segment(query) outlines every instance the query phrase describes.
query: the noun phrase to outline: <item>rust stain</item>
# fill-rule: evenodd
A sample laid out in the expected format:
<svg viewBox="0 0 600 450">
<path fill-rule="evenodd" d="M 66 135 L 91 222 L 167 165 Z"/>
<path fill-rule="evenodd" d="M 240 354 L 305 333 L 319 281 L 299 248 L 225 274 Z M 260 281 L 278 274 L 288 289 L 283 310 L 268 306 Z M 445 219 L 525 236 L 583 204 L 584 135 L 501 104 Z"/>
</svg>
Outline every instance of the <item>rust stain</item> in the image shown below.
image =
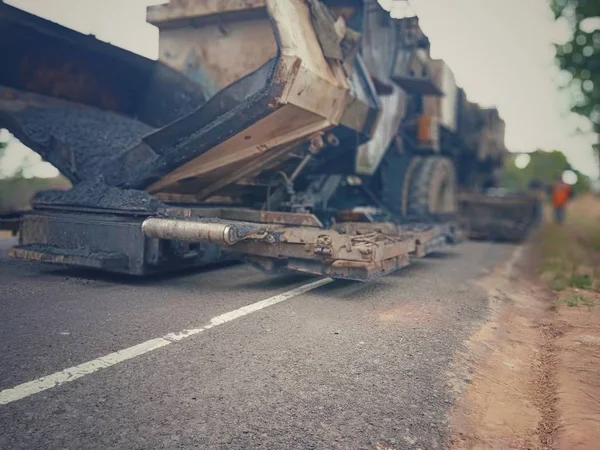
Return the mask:
<svg viewBox="0 0 600 450">
<path fill-rule="evenodd" d="M 255 70 L 277 54 L 277 47 L 270 22 L 266 19 L 236 22 L 235 26 L 225 28 L 222 24 L 207 23 L 201 27 L 196 27 L 185 24 L 173 30 L 169 28 L 160 32 L 161 61 L 177 70 L 184 73 L 202 85 L 206 85 L 212 89 L 223 88 Z M 222 57 L 228 55 L 227 59 Z"/>
</svg>

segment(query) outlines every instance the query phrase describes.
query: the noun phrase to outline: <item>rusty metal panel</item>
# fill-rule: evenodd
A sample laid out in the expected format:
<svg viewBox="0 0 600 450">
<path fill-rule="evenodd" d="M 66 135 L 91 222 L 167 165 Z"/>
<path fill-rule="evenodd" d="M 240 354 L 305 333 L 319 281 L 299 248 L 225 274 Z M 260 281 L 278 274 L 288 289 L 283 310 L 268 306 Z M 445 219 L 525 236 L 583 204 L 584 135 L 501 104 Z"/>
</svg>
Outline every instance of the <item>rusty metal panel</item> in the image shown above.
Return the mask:
<svg viewBox="0 0 600 450">
<path fill-rule="evenodd" d="M 191 217 L 210 217 L 231 220 L 236 220 L 257 223 L 280 225 L 288 225 L 323 228 L 323 225 L 315 215 L 311 214 L 259 210 L 246 208 L 236 208 L 234 207 L 220 208 L 169 207 L 161 211 L 170 216 Z"/>
<path fill-rule="evenodd" d="M 214 16 L 218 16 L 219 20 L 237 18 L 239 17 L 244 18 L 261 14 L 266 16 L 266 0 L 170 0 L 169 3 L 161 5 L 154 5 L 147 8 L 147 22 L 161 27 L 160 28 L 192 23 L 197 24 L 204 23 L 203 19 L 206 20 L 215 20 Z"/>
<path fill-rule="evenodd" d="M 260 67 L 277 54 L 277 46 L 271 24 L 268 17 L 229 22 L 207 23 L 200 27 L 192 26 L 184 26 L 173 28 L 161 29 L 159 36 L 159 59 L 169 66 L 182 73 L 201 86 L 210 95 L 227 86 Z"/>
<path fill-rule="evenodd" d="M 226 141 L 178 168 L 148 187 L 149 192 L 195 192 L 198 200 L 207 198 L 223 187 L 246 176 L 255 174 L 272 161 L 272 157 L 281 158 L 293 150 L 292 145 L 308 135 L 328 128 L 329 124 L 321 118 L 291 105 L 287 105 L 275 111 Z"/>
<path fill-rule="evenodd" d="M 453 132 L 457 132 L 457 124 L 458 120 L 457 116 L 458 110 L 457 106 L 458 96 L 458 87 L 453 72 L 443 60 L 431 60 L 428 65 L 430 74 L 434 83 L 439 89 L 443 96 L 431 96 L 429 95 L 424 98 L 424 113 L 438 117 L 440 124 Z"/>
<path fill-rule="evenodd" d="M 277 271 L 283 268 L 327 275 L 336 278 L 348 278 L 364 281 L 404 266 L 409 262 L 409 257 L 422 257 L 441 250 L 449 244 L 459 241 L 456 224 L 450 223 L 443 225 L 398 225 L 391 223 L 341 223 L 329 230 L 301 227 L 291 227 L 263 224 L 257 224 L 252 228 L 248 228 L 247 233 L 229 244 L 220 242 L 230 250 L 244 255 L 265 270 Z M 221 220 L 217 223 L 222 227 L 245 226 L 244 222 Z M 204 227 L 210 231 L 214 225 L 215 221 L 201 222 L 196 221 L 194 226 Z"/>
<path fill-rule="evenodd" d="M 396 224 L 389 222 L 341 222 L 334 225 L 333 229 L 343 234 L 355 235 L 362 234 L 370 234 L 374 232 L 383 234 L 389 236 L 399 236 L 399 230 Z"/>
<path fill-rule="evenodd" d="M 158 162 L 153 162 L 147 173 L 130 183 L 130 187 L 143 187 L 151 192 L 194 193 L 197 200 L 206 199 L 232 183 L 251 176 L 256 176 L 263 170 L 310 142 L 312 137 L 337 125 L 349 103 L 351 86 L 342 69 L 342 62 L 325 60 L 311 22 L 310 10 L 303 0 L 285 2 L 267 1 L 268 11 L 280 47 L 280 53 L 270 73 L 260 69 L 222 91 L 191 116 L 148 137 L 145 141 L 162 159 Z M 245 83 L 250 76 L 257 86 L 263 81 L 264 90 L 247 98 L 247 104 L 241 103 L 230 110 L 217 112 L 221 99 L 237 88 L 238 83 Z M 217 124 L 225 129 L 218 140 L 214 138 L 211 120 L 218 121 L 222 118 L 227 121 Z M 232 114 L 237 110 L 241 111 L 245 108 L 254 110 L 255 115 Z M 360 132 L 365 125 L 360 124 Z M 172 170 L 164 170 L 168 165 Z"/>
<path fill-rule="evenodd" d="M 91 252 L 84 249 L 74 249 L 68 250 L 61 248 L 57 248 L 34 244 L 28 245 L 20 245 L 13 247 L 9 250 L 9 256 L 14 259 L 73 266 L 90 268 L 120 272 L 122 268 L 127 267 L 128 263 L 128 257 L 121 253 Z"/>
<path fill-rule="evenodd" d="M 409 238 L 394 237 L 373 231 L 363 234 L 341 234 L 334 230 L 327 230 L 310 227 L 286 227 L 278 225 L 260 224 L 219 219 L 181 218 L 148 218 L 143 222 L 142 231 L 146 236 L 163 239 L 214 243 L 232 252 L 260 258 L 265 263 L 265 258 L 274 260 L 315 261 L 321 265 L 320 271 L 335 276 L 336 271 L 329 270 L 337 265 L 339 274 L 342 267 L 351 268 L 351 272 L 358 270 L 364 274 L 365 279 L 382 272 L 386 265 L 398 267 L 401 261 L 408 261 L 408 255 L 415 251 L 415 242 L 411 235 Z M 319 265 L 310 264 L 313 268 Z"/>
<path fill-rule="evenodd" d="M 221 217 L 232 220 L 244 220 L 252 222 L 261 223 L 287 225 L 291 225 L 322 228 L 324 226 L 314 214 L 305 214 L 285 212 L 269 211 L 261 211 L 245 209 L 238 209 L 234 208 L 226 209 L 222 209 Z"/>
<path fill-rule="evenodd" d="M 354 262 L 340 261 L 336 261 L 332 264 L 330 269 L 327 274 L 333 278 L 360 281 L 370 281 L 387 274 L 392 273 L 410 264 L 408 254 L 385 260 L 379 263 L 363 264 L 358 264 Z"/>
</svg>

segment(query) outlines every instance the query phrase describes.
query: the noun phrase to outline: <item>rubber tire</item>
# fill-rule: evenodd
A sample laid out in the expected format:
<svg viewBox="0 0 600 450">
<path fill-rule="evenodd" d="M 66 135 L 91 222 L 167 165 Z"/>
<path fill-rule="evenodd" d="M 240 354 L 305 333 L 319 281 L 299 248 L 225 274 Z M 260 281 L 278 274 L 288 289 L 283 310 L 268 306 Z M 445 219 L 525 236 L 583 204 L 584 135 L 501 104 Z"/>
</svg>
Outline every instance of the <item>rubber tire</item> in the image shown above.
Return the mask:
<svg viewBox="0 0 600 450">
<path fill-rule="evenodd" d="M 408 214 L 408 210 L 410 201 L 409 194 L 410 188 L 412 183 L 424 162 L 424 158 L 419 156 L 412 156 L 407 165 L 402 182 L 403 183 L 401 193 L 401 212 L 403 217 L 406 217 Z"/>
<path fill-rule="evenodd" d="M 406 212 L 409 217 L 425 219 L 436 215 L 453 214 L 458 211 L 458 194 L 456 170 L 452 161 L 448 158 L 437 156 L 431 156 L 423 159 L 408 181 L 407 204 Z"/>
</svg>

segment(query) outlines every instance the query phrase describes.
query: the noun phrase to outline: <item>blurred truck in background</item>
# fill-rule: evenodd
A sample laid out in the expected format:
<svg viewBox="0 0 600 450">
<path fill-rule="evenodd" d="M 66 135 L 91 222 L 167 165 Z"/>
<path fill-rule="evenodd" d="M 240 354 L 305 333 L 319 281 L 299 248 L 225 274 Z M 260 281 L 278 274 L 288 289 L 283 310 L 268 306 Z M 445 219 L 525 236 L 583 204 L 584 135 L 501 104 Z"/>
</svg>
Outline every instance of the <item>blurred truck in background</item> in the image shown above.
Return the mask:
<svg viewBox="0 0 600 450">
<path fill-rule="evenodd" d="M 226 2 L 207 0 L 176 1 L 148 8 L 147 21 L 159 28 L 160 60 L 153 61 L 0 3 L 0 39 L 13 44 L 1 50 L 0 87 L 0 124 L 51 163 L 74 185 L 68 192 L 48 191 L 36 196 L 32 210 L 23 216 L 18 244 L 11 251 L 11 257 L 142 275 L 205 265 L 228 259 L 243 259 L 266 271 L 298 271 L 348 279 L 368 280 L 407 265 L 412 257 L 420 257 L 460 240 L 472 222 L 459 214 L 459 202 L 470 214 L 490 199 L 481 193 L 498 183 L 505 155 L 504 124 L 496 109 L 486 109 L 468 101 L 445 62 L 430 57 L 430 44 L 416 18 L 394 19 L 374 0 L 234 0 Z"/>
</svg>

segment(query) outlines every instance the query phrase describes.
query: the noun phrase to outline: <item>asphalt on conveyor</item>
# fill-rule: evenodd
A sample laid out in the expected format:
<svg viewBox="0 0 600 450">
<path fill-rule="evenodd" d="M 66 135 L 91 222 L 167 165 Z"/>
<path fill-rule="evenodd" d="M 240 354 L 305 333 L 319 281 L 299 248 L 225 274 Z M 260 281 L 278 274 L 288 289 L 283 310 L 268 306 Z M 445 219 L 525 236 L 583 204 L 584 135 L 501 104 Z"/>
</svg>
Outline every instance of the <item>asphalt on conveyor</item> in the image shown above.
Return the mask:
<svg viewBox="0 0 600 450">
<path fill-rule="evenodd" d="M 440 255 L 415 262 L 412 266 L 369 284 L 337 281 L 186 339 L 65 384 L 0 407 L 0 449 L 99 448 L 375 448 L 378 443 L 397 449 L 442 448 L 447 434 L 446 414 L 455 397 L 445 381 L 455 351 L 489 314 L 486 294 L 471 282 L 510 256 L 513 246 L 467 242 Z M 8 260 L 5 253 L 14 240 L 0 240 L 0 391 L 166 334 L 206 324 L 213 317 L 314 281 L 314 276 L 267 276 L 246 265 L 228 265 L 177 276 L 139 280 Z"/>
</svg>

